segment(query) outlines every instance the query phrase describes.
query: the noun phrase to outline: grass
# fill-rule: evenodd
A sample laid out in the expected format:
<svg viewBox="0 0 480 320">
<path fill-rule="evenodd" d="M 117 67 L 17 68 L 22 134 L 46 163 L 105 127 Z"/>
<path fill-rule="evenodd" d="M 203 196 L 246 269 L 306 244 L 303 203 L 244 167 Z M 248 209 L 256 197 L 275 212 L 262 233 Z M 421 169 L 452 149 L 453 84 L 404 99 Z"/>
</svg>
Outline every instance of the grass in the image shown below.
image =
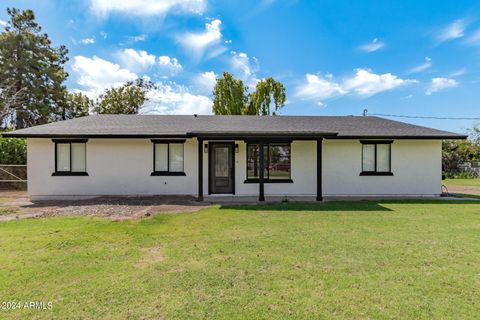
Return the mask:
<svg viewBox="0 0 480 320">
<path fill-rule="evenodd" d="M 443 184 L 448 186 L 448 185 L 475 186 L 480 186 L 480 179 L 447 179 L 443 181 Z"/>
<path fill-rule="evenodd" d="M 163 215 L 140 221 L 114 221 L 96 218 L 56 218 L 21 220 L 0 223 L 0 301 L 52 301 L 53 310 L 20 309 L 0 312 L 0 318 L 25 319 L 80 318 L 89 319 L 257 319 L 314 318 L 375 319 L 408 318 L 413 319 L 476 318 L 480 312 L 480 203 L 464 201 L 383 201 L 379 202 L 336 202 L 321 204 L 287 204 L 233 207 L 212 207 L 196 213 Z"/>
<path fill-rule="evenodd" d="M 480 199 L 480 195 L 469 194 L 463 193 L 452 193 L 454 194 L 450 194 L 456 197 L 465 198 L 476 199 Z"/>
<path fill-rule="evenodd" d="M 17 214 L 18 213 L 18 209 L 14 207 L 6 207 L 0 206 L 0 216 L 5 215 Z"/>
</svg>

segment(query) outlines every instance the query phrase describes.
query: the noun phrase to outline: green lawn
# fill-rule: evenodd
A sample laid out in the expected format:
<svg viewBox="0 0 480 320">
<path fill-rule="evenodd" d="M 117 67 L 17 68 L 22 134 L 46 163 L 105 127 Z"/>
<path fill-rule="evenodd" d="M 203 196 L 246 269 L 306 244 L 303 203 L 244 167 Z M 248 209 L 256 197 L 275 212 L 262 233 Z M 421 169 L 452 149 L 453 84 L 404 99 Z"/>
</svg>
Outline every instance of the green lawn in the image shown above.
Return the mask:
<svg viewBox="0 0 480 320">
<path fill-rule="evenodd" d="M 448 186 L 449 185 L 454 185 L 473 186 L 480 186 L 480 179 L 447 179 L 443 181 L 443 184 Z"/>
<path fill-rule="evenodd" d="M 477 318 L 480 312 L 480 204 L 476 202 L 383 201 L 375 202 L 308 204 L 282 204 L 267 206 L 215 207 L 188 214 L 163 214 L 150 219 L 118 222 L 96 218 L 49 218 L 0 222 L 0 301 L 52 301 L 53 310 L 20 310 L 0 311 L 0 318 L 153 319 L 281 319 L 289 318 L 412 319 Z"/>
</svg>

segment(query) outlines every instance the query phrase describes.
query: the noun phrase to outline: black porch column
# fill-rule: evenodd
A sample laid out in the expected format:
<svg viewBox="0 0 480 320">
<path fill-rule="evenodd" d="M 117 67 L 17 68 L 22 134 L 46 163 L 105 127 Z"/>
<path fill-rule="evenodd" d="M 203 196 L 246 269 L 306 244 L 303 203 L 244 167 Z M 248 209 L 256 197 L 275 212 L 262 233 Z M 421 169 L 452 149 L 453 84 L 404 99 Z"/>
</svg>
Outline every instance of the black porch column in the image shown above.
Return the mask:
<svg viewBox="0 0 480 320">
<path fill-rule="evenodd" d="M 264 144 L 262 140 L 260 143 L 259 141 L 259 201 L 263 201 L 265 200 L 264 193 Z"/>
<path fill-rule="evenodd" d="M 203 201 L 203 139 L 197 138 L 198 144 L 198 201 Z"/>
<path fill-rule="evenodd" d="M 316 199 L 317 201 L 321 201 L 323 200 L 322 189 L 322 144 L 323 138 L 319 138 L 318 140 L 317 138 L 317 194 Z"/>
</svg>

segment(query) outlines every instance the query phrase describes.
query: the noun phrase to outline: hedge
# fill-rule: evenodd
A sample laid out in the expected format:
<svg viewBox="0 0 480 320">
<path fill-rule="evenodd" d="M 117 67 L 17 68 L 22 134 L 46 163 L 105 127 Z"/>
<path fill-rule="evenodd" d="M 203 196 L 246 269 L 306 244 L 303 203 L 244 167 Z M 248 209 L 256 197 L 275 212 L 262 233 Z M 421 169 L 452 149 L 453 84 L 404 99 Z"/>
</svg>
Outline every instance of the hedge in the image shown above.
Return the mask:
<svg viewBox="0 0 480 320">
<path fill-rule="evenodd" d="M 12 164 L 25 165 L 27 162 L 27 150 L 26 139 L 16 138 L 6 138 L 0 137 L 0 164 Z"/>
</svg>

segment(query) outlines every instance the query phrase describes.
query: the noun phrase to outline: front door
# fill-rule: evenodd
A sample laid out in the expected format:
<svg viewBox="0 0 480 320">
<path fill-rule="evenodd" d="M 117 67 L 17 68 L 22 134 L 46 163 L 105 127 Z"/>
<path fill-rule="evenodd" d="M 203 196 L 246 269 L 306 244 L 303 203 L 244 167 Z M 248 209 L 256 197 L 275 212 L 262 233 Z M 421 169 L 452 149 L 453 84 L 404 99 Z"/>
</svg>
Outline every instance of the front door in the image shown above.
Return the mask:
<svg viewBox="0 0 480 320">
<path fill-rule="evenodd" d="M 209 193 L 214 194 L 234 194 L 234 143 L 212 142 L 209 145 Z"/>
</svg>

